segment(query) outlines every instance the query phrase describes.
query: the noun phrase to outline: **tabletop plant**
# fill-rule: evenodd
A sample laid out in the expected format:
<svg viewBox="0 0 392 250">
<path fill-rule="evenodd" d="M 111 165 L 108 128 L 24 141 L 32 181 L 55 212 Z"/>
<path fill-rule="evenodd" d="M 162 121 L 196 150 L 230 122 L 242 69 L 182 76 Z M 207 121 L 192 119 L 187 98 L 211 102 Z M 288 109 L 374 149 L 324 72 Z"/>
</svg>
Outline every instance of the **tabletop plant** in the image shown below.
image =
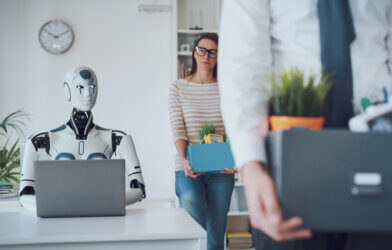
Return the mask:
<svg viewBox="0 0 392 250">
<path fill-rule="evenodd" d="M 20 163 L 20 149 L 18 145 L 21 136 L 25 137 L 24 136 L 23 129 L 26 125 L 24 121 L 28 120 L 29 114 L 28 114 L 21 110 L 16 110 L 18 111 L 13 112 L 4 118 L 0 123 L 0 139 L 2 143 L 0 147 L 0 181 L 5 181 L 11 184 L 11 180 L 16 181 L 14 182 L 19 183 L 18 175 L 21 173 L 14 170 L 19 167 Z M 9 144 L 11 137 L 11 130 L 17 133 L 18 137 L 14 143 L 10 147 Z"/>
<path fill-rule="evenodd" d="M 331 85 L 328 76 L 322 76 L 320 77 L 314 74 L 305 79 L 303 72 L 297 68 L 294 68 L 287 71 L 283 71 L 278 77 L 270 77 L 271 87 L 269 102 L 270 104 L 272 115 L 270 118 L 277 120 L 282 118 L 283 116 L 286 122 L 291 117 L 297 117 L 290 120 L 295 121 L 293 126 L 302 126 L 296 122 L 301 118 L 301 122 L 305 120 L 305 123 L 317 121 L 323 123 L 325 119 L 321 117 L 322 113 L 322 109 L 327 95 Z M 311 120 L 313 118 L 318 118 L 316 119 Z M 273 128 L 275 126 L 271 124 Z"/>
<path fill-rule="evenodd" d="M 215 134 L 216 129 L 214 124 L 204 123 L 203 127 L 200 129 L 199 130 L 199 135 L 202 142 L 203 144 L 205 136 L 207 136 L 209 134 Z"/>
<path fill-rule="evenodd" d="M 229 140 L 227 134 L 219 135 L 221 134 L 216 134 L 216 129 L 214 124 L 204 123 L 203 127 L 200 129 L 199 130 L 199 134 L 201 141 L 202 144 L 207 144 L 221 142 L 229 142 Z"/>
</svg>

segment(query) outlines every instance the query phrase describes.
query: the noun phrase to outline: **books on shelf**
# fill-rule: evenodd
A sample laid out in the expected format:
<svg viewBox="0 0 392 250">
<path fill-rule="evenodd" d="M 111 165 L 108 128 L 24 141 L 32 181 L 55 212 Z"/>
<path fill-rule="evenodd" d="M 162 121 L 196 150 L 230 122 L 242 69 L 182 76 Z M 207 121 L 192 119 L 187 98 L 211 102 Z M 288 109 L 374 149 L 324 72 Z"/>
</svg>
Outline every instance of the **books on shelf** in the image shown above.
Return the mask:
<svg viewBox="0 0 392 250">
<path fill-rule="evenodd" d="M 246 231 L 238 231 L 234 232 L 231 232 L 227 233 L 227 247 L 230 248 L 251 248 L 253 245 L 252 235 L 250 232 Z"/>
<path fill-rule="evenodd" d="M 187 66 L 183 60 L 180 60 L 180 62 L 178 66 L 178 79 L 182 79 L 188 76 L 190 72 L 190 70 L 191 68 Z"/>
</svg>

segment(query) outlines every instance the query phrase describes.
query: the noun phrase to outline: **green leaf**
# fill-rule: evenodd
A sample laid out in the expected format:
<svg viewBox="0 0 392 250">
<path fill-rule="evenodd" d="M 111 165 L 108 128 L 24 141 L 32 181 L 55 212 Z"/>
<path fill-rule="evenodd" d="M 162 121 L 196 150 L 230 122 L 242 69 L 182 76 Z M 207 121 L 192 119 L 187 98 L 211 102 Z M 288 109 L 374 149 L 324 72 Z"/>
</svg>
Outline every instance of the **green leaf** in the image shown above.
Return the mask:
<svg viewBox="0 0 392 250">
<path fill-rule="evenodd" d="M 6 176 L 0 176 L 0 180 L 3 180 L 9 183 L 11 183 L 10 179 Z"/>
<path fill-rule="evenodd" d="M 7 178 L 8 178 L 15 181 L 15 182 L 20 183 L 20 180 L 16 177 L 12 175 L 8 175 Z"/>
<path fill-rule="evenodd" d="M 303 73 L 303 72 L 297 68 L 293 68 L 284 71 L 276 78 L 270 75 L 271 90 L 269 100 L 272 109 L 272 113 L 277 115 L 292 116 L 320 116 L 325 99 L 330 87 L 329 77 L 322 76 L 317 83 L 318 76 L 314 74 L 310 75 L 306 80 Z M 278 83 L 276 79 L 280 80 Z"/>
<path fill-rule="evenodd" d="M 23 127 L 25 127 L 25 123 L 23 121 L 24 119 L 29 120 L 29 114 L 25 112 L 22 110 L 18 110 L 14 112 L 13 112 L 4 118 L 0 123 L 0 128 L 7 134 L 9 130 L 8 131 L 7 127 L 11 128 L 16 131 L 19 135 L 24 135 L 22 128 Z"/>
</svg>

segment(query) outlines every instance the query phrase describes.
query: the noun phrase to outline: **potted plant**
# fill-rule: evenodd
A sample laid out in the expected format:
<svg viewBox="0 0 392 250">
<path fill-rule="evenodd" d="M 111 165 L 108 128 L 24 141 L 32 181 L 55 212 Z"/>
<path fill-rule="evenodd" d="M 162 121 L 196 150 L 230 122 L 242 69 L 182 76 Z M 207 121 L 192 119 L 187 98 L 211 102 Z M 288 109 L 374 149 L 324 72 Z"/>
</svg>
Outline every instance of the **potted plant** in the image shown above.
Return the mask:
<svg viewBox="0 0 392 250">
<path fill-rule="evenodd" d="M 11 182 L 13 181 L 19 184 L 19 176 L 20 172 L 16 171 L 16 169 L 20 164 L 20 149 L 18 145 L 20 136 L 25 136 L 22 129 L 25 125 L 24 121 L 29 115 L 21 110 L 17 110 L 7 116 L 4 120 L 0 122 L 0 139 L 2 143 L 0 147 L 0 180 L 1 186 L 5 186 L 12 187 Z M 18 137 L 14 143 L 9 147 L 9 143 L 11 136 L 10 131 L 17 131 Z"/>
<path fill-rule="evenodd" d="M 202 144 L 205 144 L 206 142 L 205 140 L 207 135 L 214 134 L 215 136 L 215 132 L 216 130 L 214 124 L 212 124 L 204 123 L 203 127 L 199 129 L 199 134 L 201 141 Z"/>
<path fill-rule="evenodd" d="M 203 127 L 200 129 L 199 130 L 199 135 L 201 140 L 201 144 L 207 144 L 219 142 L 229 142 L 229 140 L 227 136 L 227 134 L 219 135 L 215 133 L 216 129 L 214 124 L 204 123 Z"/>
<path fill-rule="evenodd" d="M 324 123 L 324 119 L 321 115 L 322 110 L 325 99 L 330 87 L 328 76 L 319 77 L 316 75 L 311 75 L 305 80 L 304 74 L 297 67 L 288 71 L 283 71 L 277 78 L 273 77 L 270 78 L 271 88 L 269 101 L 272 115 L 269 118 L 272 130 L 286 130 L 292 127 L 304 127 L 315 130 L 322 129 Z"/>
</svg>

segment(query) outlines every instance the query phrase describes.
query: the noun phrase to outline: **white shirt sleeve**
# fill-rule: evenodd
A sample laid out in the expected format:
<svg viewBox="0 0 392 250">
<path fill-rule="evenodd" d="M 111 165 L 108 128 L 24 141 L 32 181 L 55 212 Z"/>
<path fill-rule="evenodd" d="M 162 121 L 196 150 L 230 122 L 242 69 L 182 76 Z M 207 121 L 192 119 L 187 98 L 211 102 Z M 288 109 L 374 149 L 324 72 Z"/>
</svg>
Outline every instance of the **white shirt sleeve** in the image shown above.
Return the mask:
<svg viewBox="0 0 392 250">
<path fill-rule="evenodd" d="M 271 73 L 272 65 L 271 39 L 270 32 L 270 9 L 268 0 L 226 0 L 223 4 L 219 46 L 218 77 L 220 85 L 222 115 L 230 142 L 236 165 L 239 169 L 244 164 L 251 161 L 267 162 L 264 139 L 268 132 L 268 96 L 267 92 L 270 88 L 269 77 Z"/>
<path fill-rule="evenodd" d="M 388 27 L 388 34 L 385 40 L 386 40 L 386 47 L 388 54 L 389 58 L 388 62 L 389 72 L 391 72 L 392 70 L 392 3 L 386 10 L 387 19 Z"/>
</svg>

